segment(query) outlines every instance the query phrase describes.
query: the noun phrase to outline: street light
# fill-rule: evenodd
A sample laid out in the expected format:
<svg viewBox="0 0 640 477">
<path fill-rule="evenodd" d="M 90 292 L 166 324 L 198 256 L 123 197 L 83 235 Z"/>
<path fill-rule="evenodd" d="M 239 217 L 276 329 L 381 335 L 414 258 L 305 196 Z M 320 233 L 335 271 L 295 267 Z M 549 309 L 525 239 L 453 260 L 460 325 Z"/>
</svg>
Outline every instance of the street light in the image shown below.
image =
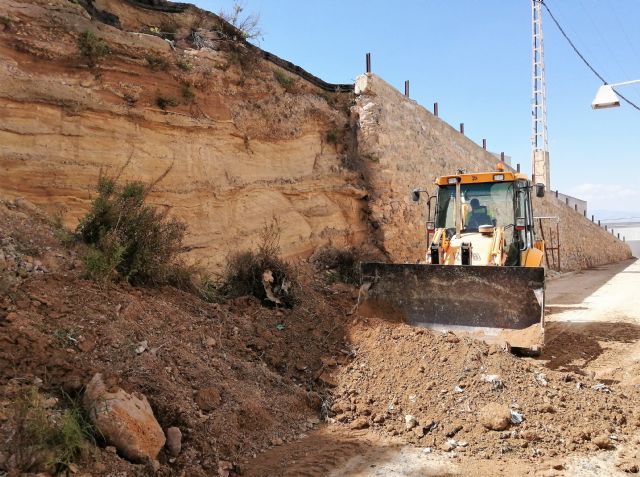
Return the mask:
<svg viewBox="0 0 640 477">
<path fill-rule="evenodd" d="M 620 106 L 620 101 L 613 87 L 637 83 L 640 83 L 640 79 L 612 84 L 605 84 L 600 86 L 592 103 L 592 109 L 600 109 L 611 108 Z"/>
</svg>

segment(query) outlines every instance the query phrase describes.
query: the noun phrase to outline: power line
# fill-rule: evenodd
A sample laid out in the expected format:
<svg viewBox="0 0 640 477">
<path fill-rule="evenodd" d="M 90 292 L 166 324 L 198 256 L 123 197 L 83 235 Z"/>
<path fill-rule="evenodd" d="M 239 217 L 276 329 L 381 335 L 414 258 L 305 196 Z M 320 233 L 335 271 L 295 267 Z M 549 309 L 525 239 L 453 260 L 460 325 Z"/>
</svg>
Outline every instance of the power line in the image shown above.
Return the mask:
<svg viewBox="0 0 640 477">
<path fill-rule="evenodd" d="M 553 21 L 561 33 L 570 45 L 574 51 L 590 70 L 605 84 L 610 84 L 605 79 L 589 62 L 581 53 L 566 33 L 562 27 L 558 22 L 553 14 L 547 5 L 544 0 L 536 0 L 544 6 Z M 616 94 L 631 106 L 640 111 L 640 107 L 615 90 Z"/>
</svg>

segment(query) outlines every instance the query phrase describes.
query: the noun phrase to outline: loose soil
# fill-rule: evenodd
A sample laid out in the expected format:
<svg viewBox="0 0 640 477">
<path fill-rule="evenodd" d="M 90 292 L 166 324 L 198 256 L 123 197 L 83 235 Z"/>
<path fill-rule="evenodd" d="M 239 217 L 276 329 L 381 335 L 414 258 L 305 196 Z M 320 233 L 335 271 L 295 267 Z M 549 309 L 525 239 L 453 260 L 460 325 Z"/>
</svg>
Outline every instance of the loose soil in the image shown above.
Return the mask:
<svg viewBox="0 0 640 477">
<path fill-rule="evenodd" d="M 11 202 L 0 204 L 0 241 L 2 245 L 5 291 L 0 302 L 0 379 L 1 413 L 6 419 L 0 423 L 0 438 L 12 455 L 12 404 L 21 391 L 35 385 L 45 394 L 79 393 L 94 373 L 102 372 L 110 384 L 146 395 L 162 427 L 178 426 L 183 432 L 183 453 L 170 463 L 167 455 L 160 455 L 161 471 L 167 475 L 210 475 L 216 473 L 221 460 L 238 469 L 250 457 L 275 443 L 282 444 L 317 426 L 329 394 L 321 377 L 326 362 L 345 362 L 350 353 L 344 330 L 347 320 L 342 310 L 351 302 L 350 291 L 336 291 L 306 278 L 306 295 L 295 309 L 269 309 L 250 296 L 222 304 L 210 304 L 193 295 L 171 288 L 134 288 L 125 284 L 96 283 L 82 278 L 81 248 L 64 249 L 54 236 L 55 232 L 45 217 L 17 210 Z M 88 461 L 85 469 L 99 476 L 102 468 L 116 458 L 103 450 L 98 469 Z M 118 458 L 118 467 L 145 475 L 146 470 Z"/>
<path fill-rule="evenodd" d="M 81 246 L 62 247 L 63 232 L 28 204 L 18 201 L 0 203 L 0 245 L 2 253 L 2 301 L 0 305 L 0 433 L 5 469 L 18 452 L 12 439 L 15 428 L 15 401 L 34 385 L 42 395 L 59 398 L 53 409 L 64 407 L 63 392 L 76 396 L 96 371 L 104 374 L 109 383 L 146 395 L 162 427 L 179 426 L 183 435 L 182 453 L 175 459 L 162 450 L 157 466 L 131 464 L 98 440 L 96 450 L 77 461 L 79 470 L 96 475 L 130 474 L 287 476 L 364 475 L 420 475 L 569 474 L 593 475 L 638 470 L 639 388 L 607 355 L 637 370 L 637 356 L 623 353 L 638 342 L 637 325 L 628 320 L 597 331 L 604 324 L 563 321 L 561 312 L 553 312 L 549 326 L 549 346 L 539 359 L 517 357 L 505 349 L 467 338 L 349 314 L 358 290 L 345 284 L 328 285 L 324 273 L 314 273 L 310 264 L 300 264 L 305 295 L 302 303 L 292 309 L 269 309 L 248 296 L 223 304 L 209 304 L 194 295 L 170 288 L 136 288 L 123 284 L 96 283 L 82 278 Z M 498 406 L 490 420 L 507 412 L 508 422 L 487 429 L 486 406 Z"/>
</svg>

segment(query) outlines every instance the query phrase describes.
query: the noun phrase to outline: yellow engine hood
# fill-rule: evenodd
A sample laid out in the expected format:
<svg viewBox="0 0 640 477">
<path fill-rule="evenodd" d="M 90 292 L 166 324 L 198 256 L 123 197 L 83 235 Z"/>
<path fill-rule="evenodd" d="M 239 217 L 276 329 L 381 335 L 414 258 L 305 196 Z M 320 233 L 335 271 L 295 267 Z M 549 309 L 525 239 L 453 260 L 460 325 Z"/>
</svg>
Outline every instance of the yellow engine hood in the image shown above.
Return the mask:
<svg viewBox="0 0 640 477">
<path fill-rule="evenodd" d="M 444 258 L 444 264 L 449 265 L 461 265 L 461 249 L 462 243 L 471 243 L 472 247 L 472 265 L 501 265 L 502 253 L 502 248 L 498 242 L 502 236 L 501 230 L 497 229 L 491 234 L 482 234 L 478 232 L 473 232 L 463 233 L 459 236 L 455 236 L 450 240 L 448 249 L 446 250 Z"/>
</svg>

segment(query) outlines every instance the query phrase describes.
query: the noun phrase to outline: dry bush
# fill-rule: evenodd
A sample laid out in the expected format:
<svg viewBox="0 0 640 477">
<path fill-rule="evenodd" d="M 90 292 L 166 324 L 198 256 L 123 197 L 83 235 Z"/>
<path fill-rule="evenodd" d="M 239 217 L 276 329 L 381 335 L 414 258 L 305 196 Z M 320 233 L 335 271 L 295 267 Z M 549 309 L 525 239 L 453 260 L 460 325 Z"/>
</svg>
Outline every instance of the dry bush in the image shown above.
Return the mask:
<svg viewBox="0 0 640 477">
<path fill-rule="evenodd" d="M 78 40 L 78 47 L 82 56 L 90 66 L 95 66 L 100 59 L 110 53 L 110 48 L 103 39 L 97 36 L 92 32 L 86 29 L 80 36 Z"/>
<path fill-rule="evenodd" d="M 158 94 L 155 101 L 157 106 L 162 110 L 166 110 L 171 107 L 176 107 L 179 103 L 175 97 Z"/>
<path fill-rule="evenodd" d="M 358 250 L 354 248 L 340 248 L 328 246 L 319 249 L 312 255 L 311 260 L 317 270 L 321 270 L 326 272 L 328 281 L 332 283 L 337 281 L 350 284 L 359 284 L 361 276 L 360 271 L 360 254 Z"/>
<path fill-rule="evenodd" d="M 181 83 L 181 94 L 185 101 L 190 104 L 195 102 L 196 98 L 196 94 L 193 88 L 190 84 L 189 84 L 185 82 Z"/>
<path fill-rule="evenodd" d="M 183 241 L 186 231 L 186 224 L 174 218 L 168 218 L 168 211 L 146 205 L 145 201 L 151 187 L 138 182 L 127 183 L 122 187 L 118 187 L 114 179 L 100 177 L 98 184 L 98 195 L 92 204 L 91 210 L 81 221 L 77 229 L 78 234 L 91 248 L 85 258 L 87 275 L 93 278 L 111 278 L 117 274 L 133 284 L 159 285 L 168 284 L 184 287 L 189 285 L 183 281 L 189 276 L 189 271 L 179 257 L 184 248 Z"/>
<path fill-rule="evenodd" d="M 276 222 L 264 227 L 260 235 L 259 243 L 256 251 L 250 250 L 238 252 L 229 256 L 221 277 L 216 282 L 208 278 L 203 282 L 203 295 L 210 301 L 220 301 L 250 295 L 259 298 L 263 304 L 271 306 L 280 305 L 287 307 L 293 307 L 298 301 L 298 295 L 299 287 L 298 274 L 294 267 L 287 263 L 281 258 L 279 245 L 280 231 Z"/>
<path fill-rule="evenodd" d="M 151 70 L 156 71 L 165 71 L 169 70 L 170 66 L 168 60 L 161 56 L 153 55 L 149 55 L 145 57 L 147 64 Z"/>
<path fill-rule="evenodd" d="M 262 37 L 262 32 L 259 26 L 260 20 L 260 16 L 257 14 L 253 14 L 243 15 L 244 9 L 244 5 L 239 2 L 235 2 L 230 12 L 224 11 L 220 11 L 218 15 L 224 20 L 231 24 L 236 30 L 238 35 L 245 40 L 254 39 L 258 39 Z"/>
</svg>

